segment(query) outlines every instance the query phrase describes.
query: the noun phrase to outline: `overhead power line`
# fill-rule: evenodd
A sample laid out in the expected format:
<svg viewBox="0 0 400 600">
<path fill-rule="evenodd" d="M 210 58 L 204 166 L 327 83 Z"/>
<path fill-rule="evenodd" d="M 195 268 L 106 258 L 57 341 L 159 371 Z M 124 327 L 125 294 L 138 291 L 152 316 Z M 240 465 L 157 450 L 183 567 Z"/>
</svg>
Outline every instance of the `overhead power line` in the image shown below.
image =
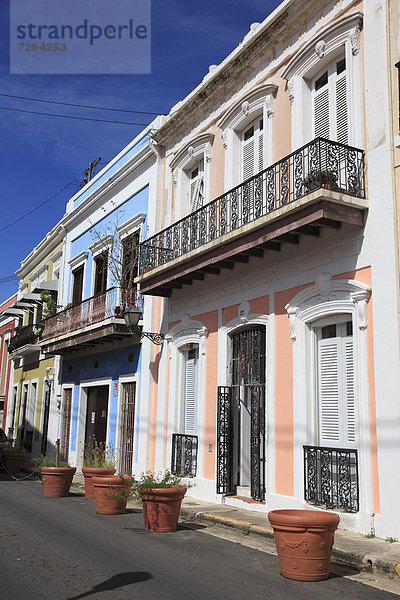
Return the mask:
<svg viewBox="0 0 400 600">
<path fill-rule="evenodd" d="M 17 219 L 6 225 L 0 229 L 0 232 L 2 232 L 25 218 L 40 208 L 44 205 L 49 202 L 64 191 L 69 187 L 74 184 L 76 184 L 76 180 L 72 181 L 57 192 L 49 198 L 38 205 L 29 211 L 22 215 Z"/>
<path fill-rule="evenodd" d="M 84 105 L 50 100 L 19 96 L 10 94 L 0 93 L 0 96 L 19 99 L 45 103 L 75 107 L 92 109 L 99 110 L 103 110 L 117 112 L 121 112 L 139 114 L 147 114 L 151 115 L 158 116 L 159 113 L 148 111 L 133 110 L 123 109 L 119 109 L 107 107 L 103 107 L 90 105 Z"/>
<path fill-rule="evenodd" d="M 124 122 L 109 120 L 97 119 L 93 118 L 63 115 L 26 110 L 0 106 L 0 109 L 9 111 L 25 113 L 35 114 L 39 115 L 70 119 L 100 122 L 118 124 L 147 127 L 148 123 L 140 123 Z"/>
<path fill-rule="evenodd" d="M 19 278 L 15 275 L 12 275 L 8 276 L 0 278 L 0 283 L 17 283 L 19 282 Z"/>
</svg>

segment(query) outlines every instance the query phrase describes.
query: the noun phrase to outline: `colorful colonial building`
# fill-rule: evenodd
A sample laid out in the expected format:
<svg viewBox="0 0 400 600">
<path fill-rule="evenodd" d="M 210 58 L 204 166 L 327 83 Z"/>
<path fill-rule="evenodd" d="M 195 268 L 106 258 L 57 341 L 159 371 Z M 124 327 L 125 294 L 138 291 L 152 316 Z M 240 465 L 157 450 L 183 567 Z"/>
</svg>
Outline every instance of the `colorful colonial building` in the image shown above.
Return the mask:
<svg viewBox="0 0 400 600">
<path fill-rule="evenodd" d="M 398 6 L 389 0 L 377 3 L 348 0 L 285 0 L 262 24 L 256 23 L 236 49 L 220 65 L 212 65 L 200 85 L 174 107 L 153 137 L 160 151 L 164 181 L 149 204 L 154 234 L 141 243 L 140 292 L 153 300 L 153 328 L 165 334 L 164 345 L 142 359 L 142 374 L 151 372 L 141 396 L 146 405 L 136 431 L 139 453 L 134 472 L 169 468 L 193 478 L 192 496 L 264 512 L 276 508 L 313 506 L 340 511 L 342 527 L 383 537 L 400 537 L 400 524 L 394 504 L 400 493 L 400 478 L 393 473 L 393 460 L 400 450 L 398 237 L 394 171 L 399 162 L 398 82 L 395 64 L 399 59 Z"/>
<path fill-rule="evenodd" d="M 12 362 L 9 358 L 8 351 L 8 346 L 14 333 L 15 321 L 15 314 L 10 307 L 17 301 L 17 294 L 0 304 L 0 425 L 7 435 L 6 426 L 6 422 L 7 408 L 10 385 L 10 380 L 12 383 Z"/>
</svg>

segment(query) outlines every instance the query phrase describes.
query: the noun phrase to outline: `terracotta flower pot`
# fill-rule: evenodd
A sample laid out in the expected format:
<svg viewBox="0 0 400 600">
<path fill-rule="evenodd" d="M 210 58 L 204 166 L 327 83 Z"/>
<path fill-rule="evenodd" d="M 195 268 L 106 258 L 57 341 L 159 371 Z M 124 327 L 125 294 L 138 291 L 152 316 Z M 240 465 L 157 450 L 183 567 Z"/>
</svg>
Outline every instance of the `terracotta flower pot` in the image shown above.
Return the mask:
<svg viewBox="0 0 400 600">
<path fill-rule="evenodd" d="M 13 474 L 19 473 L 25 454 L 23 453 L 16 453 L 10 452 L 12 453 L 2 453 L 2 462 L 5 469 L 8 473 Z"/>
<path fill-rule="evenodd" d="M 159 532 L 166 532 L 175 531 L 178 522 L 182 500 L 188 488 L 184 487 L 178 487 L 153 489 L 142 496 L 144 520 L 146 531 Z"/>
<path fill-rule="evenodd" d="M 117 497 L 119 495 L 128 487 L 130 482 L 134 480 L 130 477 L 126 476 L 121 477 L 113 475 L 101 477 L 93 476 L 92 480 L 95 492 L 96 506 L 96 512 L 99 514 L 113 515 L 111 514 L 124 514 L 126 511 L 126 500 L 122 500 Z"/>
<path fill-rule="evenodd" d="M 92 480 L 92 476 L 100 477 L 109 476 L 114 474 L 116 470 L 114 469 L 96 468 L 86 467 L 82 467 L 82 473 L 85 479 L 85 498 L 95 498 L 95 492 Z"/>
<path fill-rule="evenodd" d="M 274 530 L 274 534 L 278 555 L 281 573 L 284 577 L 305 581 L 319 581 L 328 578 L 330 570 L 331 554 L 334 538 L 334 533 L 338 526 L 340 518 L 335 513 L 310 510 L 273 510 L 267 515 Z"/>
<path fill-rule="evenodd" d="M 11 452 L 13 453 L 3 453 L 1 457 L 3 465 L 5 470 L 11 474 L 15 474 L 19 472 L 25 455 L 24 453 L 17 453 Z"/>
<path fill-rule="evenodd" d="M 64 497 L 68 496 L 73 477 L 76 471 L 76 467 L 41 467 L 42 479 L 45 497 Z"/>
</svg>

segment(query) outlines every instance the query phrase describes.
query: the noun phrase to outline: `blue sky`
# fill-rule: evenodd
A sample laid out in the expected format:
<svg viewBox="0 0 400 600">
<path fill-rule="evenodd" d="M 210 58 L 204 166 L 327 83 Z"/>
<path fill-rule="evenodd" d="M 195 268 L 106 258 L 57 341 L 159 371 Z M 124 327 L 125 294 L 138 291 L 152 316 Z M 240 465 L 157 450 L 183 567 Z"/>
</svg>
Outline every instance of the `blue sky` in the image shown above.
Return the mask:
<svg viewBox="0 0 400 600">
<path fill-rule="evenodd" d="M 9 75 L 9 0 L 0 0 L 0 89 L 1 93 L 75 103 L 155 112 L 167 115 L 171 106 L 186 96 L 202 79 L 211 64 L 218 64 L 234 49 L 248 31 L 252 22 L 262 22 L 281 2 L 277 0 L 204 0 L 200 4 L 183 0 L 152 0 L 152 73 L 148 75 Z M 17 113 L 0 109 L 1 220 L 0 229 L 18 218 L 76 179 L 81 180 L 89 163 L 100 156 L 103 162 L 110 160 L 144 128 L 140 126 L 106 124 Z M 64 214 L 66 202 L 78 186 L 73 185 L 28 217 L 0 233 L 0 302 L 17 291 L 17 285 L 1 280 L 15 273 L 22 261 Z M 89 117 L 130 121 L 147 124 L 152 120 L 152 116 L 104 112 L 37 103 L 0 96 L 0 106 Z"/>
</svg>

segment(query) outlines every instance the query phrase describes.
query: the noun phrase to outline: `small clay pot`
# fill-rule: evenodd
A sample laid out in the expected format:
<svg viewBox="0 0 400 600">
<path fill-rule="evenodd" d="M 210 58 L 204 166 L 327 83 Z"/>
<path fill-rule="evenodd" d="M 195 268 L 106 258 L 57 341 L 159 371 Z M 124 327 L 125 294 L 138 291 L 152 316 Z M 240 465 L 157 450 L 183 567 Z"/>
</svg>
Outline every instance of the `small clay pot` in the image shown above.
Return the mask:
<svg viewBox="0 0 400 600">
<path fill-rule="evenodd" d="M 85 479 L 85 498 L 95 498 L 95 492 L 92 480 L 92 476 L 101 477 L 113 475 L 117 469 L 94 468 L 86 467 L 82 467 L 82 473 Z"/>
<path fill-rule="evenodd" d="M 65 497 L 69 495 L 69 491 L 71 486 L 73 477 L 76 471 L 76 467 L 41 467 L 42 479 L 45 497 Z"/>
<path fill-rule="evenodd" d="M 133 480 L 132 477 L 111 475 L 109 476 L 99 477 L 93 476 L 92 480 L 95 492 L 96 506 L 96 513 L 105 515 L 124 514 L 126 511 L 126 500 L 122 500 L 117 498 L 130 484 Z"/>
<path fill-rule="evenodd" d="M 284 577 L 304 581 L 320 581 L 328 578 L 330 572 L 331 554 L 334 538 L 334 533 L 338 526 L 340 520 L 339 516 L 334 513 L 323 511 L 286 509 L 288 510 L 273 510 L 267 515 L 274 530 L 274 534 L 278 555 L 281 573 Z"/>
<path fill-rule="evenodd" d="M 175 531 L 178 522 L 182 500 L 187 490 L 185 486 L 180 487 L 164 488 L 156 488 L 149 491 L 142 495 L 143 511 L 144 520 L 146 531 L 159 532 L 168 532 Z"/>
</svg>

